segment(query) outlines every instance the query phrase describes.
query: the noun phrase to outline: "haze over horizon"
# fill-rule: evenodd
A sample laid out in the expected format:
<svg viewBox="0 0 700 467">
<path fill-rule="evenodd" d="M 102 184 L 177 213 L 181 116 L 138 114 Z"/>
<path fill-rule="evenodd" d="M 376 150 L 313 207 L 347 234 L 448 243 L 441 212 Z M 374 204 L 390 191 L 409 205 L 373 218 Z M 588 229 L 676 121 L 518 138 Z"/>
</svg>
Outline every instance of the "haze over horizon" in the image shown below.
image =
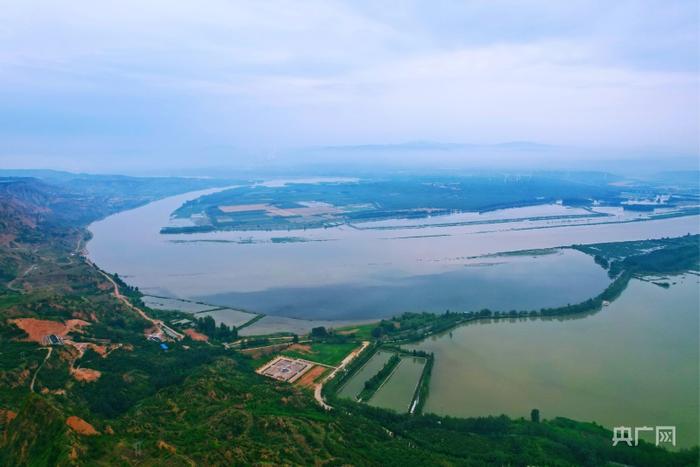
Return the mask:
<svg viewBox="0 0 700 467">
<path fill-rule="evenodd" d="M 49 168 L 79 171 L 156 172 L 163 168 L 291 166 L 298 163 L 363 162 L 416 165 L 436 162 L 446 167 L 529 161 L 554 166 L 595 166 L 599 160 L 622 161 L 637 159 L 668 161 L 668 168 L 697 168 L 699 115 L 698 9 L 697 2 L 623 1 L 608 5 L 586 0 L 558 5 L 543 1 L 399 2 L 310 2 L 303 10 L 294 2 L 232 2 L 212 0 L 190 4 L 127 1 L 104 6 L 80 0 L 66 4 L 30 0 L 5 4 L 0 13 L 0 165 L 4 168 Z M 504 147 L 492 146 L 514 141 L 534 142 L 545 146 Z M 403 144 L 414 140 L 441 143 L 416 150 Z"/>
</svg>

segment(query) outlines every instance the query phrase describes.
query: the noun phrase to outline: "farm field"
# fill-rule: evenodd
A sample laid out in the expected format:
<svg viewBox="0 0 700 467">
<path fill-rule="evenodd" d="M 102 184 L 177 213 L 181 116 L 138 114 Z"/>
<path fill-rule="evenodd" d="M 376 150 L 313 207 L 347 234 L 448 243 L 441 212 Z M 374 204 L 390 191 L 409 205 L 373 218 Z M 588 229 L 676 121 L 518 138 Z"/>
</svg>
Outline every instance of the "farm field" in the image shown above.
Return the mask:
<svg viewBox="0 0 700 467">
<path fill-rule="evenodd" d="M 356 343 L 331 343 L 316 342 L 309 344 L 294 344 L 281 353 L 290 357 L 299 358 L 320 363 L 325 365 L 336 366 L 340 364 L 343 359 L 354 349 L 358 346 Z"/>
<path fill-rule="evenodd" d="M 373 323 L 353 325 L 343 327 L 337 329 L 337 333 L 343 335 L 347 335 L 352 336 L 356 339 L 363 340 L 373 340 L 372 331 L 377 326 L 376 322 L 371 322 Z"/>
</svg>

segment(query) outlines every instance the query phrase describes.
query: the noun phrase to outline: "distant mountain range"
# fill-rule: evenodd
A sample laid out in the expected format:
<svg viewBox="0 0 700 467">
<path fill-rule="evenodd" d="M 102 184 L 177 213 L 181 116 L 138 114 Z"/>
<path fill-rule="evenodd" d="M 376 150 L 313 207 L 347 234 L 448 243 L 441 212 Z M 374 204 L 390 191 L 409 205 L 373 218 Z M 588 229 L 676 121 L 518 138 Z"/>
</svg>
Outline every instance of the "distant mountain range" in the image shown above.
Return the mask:
<svg viewBox="0 0 700 467">
<path fill-rule="evenodd" d="M 649 176 L 664 171 L 677 171 L 698 170 L 699 160 L 697 155 L 649 149 L 634 150 L 630 149 L 568 146 L 547 144 L 529 141 L 514 141 L 490 144 L 430 141 L 412 141 L 392 144 L 373 144 L 316 146 L 281 152 L 264 164 L 268 167 L 281 167 L 296 168 L 301 166 L 329 171 L 382 171 L 403 170 L 426 173 L 432 171 L 505 170 L 527 170 L 604 171 L 627 176 Z"/>
<path fill-rule="evenodd" d="M 373 144 L 351 145 L 327 146 L 309 148 L 313 150 L 340 151 L 430 151 L 443 151 L 473 149 L 501 149 L 531 151 L 537 150 L 542 151 L 555 149 L 555 146 L 533 142 L 523 141 L 518 141 L 490 144 L 456 143 L 427 141 L 417 141 L 413 142 L 409 142 L 390 144 Z"/>
</svg>

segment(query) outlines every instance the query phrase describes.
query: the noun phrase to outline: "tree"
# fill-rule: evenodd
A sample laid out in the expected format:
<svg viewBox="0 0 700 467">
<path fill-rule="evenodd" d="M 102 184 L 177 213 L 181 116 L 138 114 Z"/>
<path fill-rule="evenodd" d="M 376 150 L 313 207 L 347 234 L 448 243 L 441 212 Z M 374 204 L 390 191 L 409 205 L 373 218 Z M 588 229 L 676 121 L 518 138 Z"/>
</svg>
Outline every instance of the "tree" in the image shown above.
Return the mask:
<svg viewBox="0 0 700 467">
<path fill-rule="evenodd" d="M 599 255 L 595 255 L 594 258 L 595 263 L 596 263 L 605 269 L 609 269 L 609 264 L 608 260 L 604 257 Z"/>
<path fill-rule="evenodd" d="M 311 332 L 311 336 L 314 337 L 325 337 L 329 334 L 328 333 L 325 327 L 321 326 L 320 327 L 316 327 L 312 328 Z"/>
<path fill-rule="evenodd" d="M 235 339 L 237 336 L 237 329 L 233 326 L 230 327 L 224 323 L 220 323 L 217 328 L 216 322 L 210 315 L 203 318 L 199 318 L 195 320 L 195 328 L 200 332 L 214 339 L 225 341 Z"/>
<path fill-rule="evenodd" d="M 532 409 L 531 412 L 531 421 L 535 423 L 539 423 L 540 421 L 540 413 L 539 409 Z"/>
</svg>

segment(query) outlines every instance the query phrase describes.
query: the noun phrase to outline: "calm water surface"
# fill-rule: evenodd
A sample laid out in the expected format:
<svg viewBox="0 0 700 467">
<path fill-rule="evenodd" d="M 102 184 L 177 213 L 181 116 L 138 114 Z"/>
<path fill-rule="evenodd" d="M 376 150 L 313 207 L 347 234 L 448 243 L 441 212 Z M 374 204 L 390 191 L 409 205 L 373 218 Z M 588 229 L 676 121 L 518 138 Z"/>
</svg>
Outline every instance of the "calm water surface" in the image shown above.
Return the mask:
<svg viewBox="0 0 700 467">
<path fill-rule="evenodd" d="M 185 201 L 216 190 L 207 190 L 164 199 L 136 209 L 116 214 L 89 226 L 94 236 L 88 245 L 90 257 L 103 269 L 115 272 L 146 293 L 188 299 L 286 318 L 325 320 L 364 320 L 388 316 L 405 311 L 427 311 L 463 310 L 487 307 L 494 309 L 535 308 L 572 303 L 596 294 L 608 284 L 606 275 L 590 258 L 573 251 L 537 257 L 473 259 L 477 256 L 508 250 L 547 248 L 578 243 L 626 240 L 678 235 L 698 231 L 698 216 L 621 224 L 579 225 L 558 217 L 581 214 L 582 210 L 554 205 L 511 209 L 482 214 L 466 213 L 441 217 L 440 221 L 482 220 L 487 223 L 449 227 L 428 226 L 417 228 L 392 230 L 387 223 L 367 226 L 383 228 L 359 230 L 350 226 L 294 232 L 219 232 L 204 234 L 160 235 L 160 228 L 170 223 L 170 214 Z M 302 238 L 301 242 L 273 243 L 272 239 L 287 236 Z M 495 219 L 516 219 L 512 222 L 489 224 Z"/>
<path fill-rule="evenodd" d="M 378 351 L 342 386 L 338 393 L 339 396 L 354 399 L 358 398 L 357 397 L 364 388 L 364 383 L 381 370 L 391 357 L 393 354 L 392 352 Z"/>
<path fill-rule="evenodd" d="M 402 357 L 401 360 L 386 382 L 381 386 L 368 402 L 369 405 L 390 409 L 400 413 L 404 413 L 408 412 L 426 361 L 425 358 L 415 357 Z"/>
<path fill-rule="evenodd" d="M 680 445 L 686 446 L 698 443 L 700 377 L 698 367 L 700 296 L 699 278 L 693 274 L 671 278 L 676 284 L 667 289 L 634 279 L 620 298 L 597 313 L 582 318 L 562 320 L 504 321 L 465 325 L 438 337 L 429 338 L 414 348 L 436 353 L 429 395 L 424 411 L 453 416 L 478 416 L 504 413 L 514 417 L 528 417 L 531 409 L 538 408 L 544 418 L 562 416 L 584 421 L 594 421 L 609 427 L 675 425 Z"/>
</svg>

